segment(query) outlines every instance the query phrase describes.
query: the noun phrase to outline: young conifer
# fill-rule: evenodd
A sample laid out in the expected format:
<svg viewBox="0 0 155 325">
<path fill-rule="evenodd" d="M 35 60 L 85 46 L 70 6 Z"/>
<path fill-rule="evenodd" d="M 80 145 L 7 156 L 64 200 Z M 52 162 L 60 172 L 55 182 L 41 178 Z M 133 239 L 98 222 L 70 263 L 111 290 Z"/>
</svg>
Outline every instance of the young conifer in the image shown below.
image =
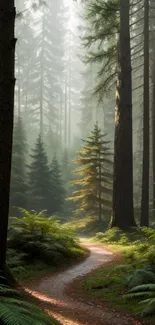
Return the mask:
<svg viewBox="0 0 155 325">
<path fill-rule="evenodd" d="M 78 180 L 73 181 L 73 183 L 78 189 L 73 193 L 73 197 L 68 199 L 77 203 L 77 214 L 82 214 L 91 216 L 96 217 L 100 220 L 104 219 L 108 215 L 110 216 L 112 197 L 112 155 L 108 147 L 109 143 L 106 139 L 105 134 L 104 136 L 96 123 L 94 128 L 90 135 L 86 140 L 83 140 L 84 144 L 82 150 L 78 152 L 78 158 L 74 161 L 81 166 L 76 169 L 75 173 L 79 176 Z"/>
</svg>

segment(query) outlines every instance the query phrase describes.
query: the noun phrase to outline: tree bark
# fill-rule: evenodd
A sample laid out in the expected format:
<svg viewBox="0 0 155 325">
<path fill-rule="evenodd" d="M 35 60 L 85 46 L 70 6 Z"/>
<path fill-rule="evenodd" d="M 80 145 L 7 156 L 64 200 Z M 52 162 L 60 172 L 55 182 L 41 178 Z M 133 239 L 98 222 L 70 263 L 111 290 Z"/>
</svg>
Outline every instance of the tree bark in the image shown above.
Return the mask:
<svg viewBox="0 0 155 325">
<path fill-rule="evenodd" d="M 133 158 L 132 123 L 132 79 L 130 39 L 129 14 L 130 9 L 129 0 L 120 0 L 120 25 L 119 54 L 119 72 L 117 84 L 117 88 L 115 116 L 115 130 L 114 153 L 114 172 L 113 195 L 113 213 L 111 227 L 119 227 L 120 229 L 127 230 L 136 225 L 134 218 L 133 201 Z"/>
<path fill-rule="evenodd" d="M 40 132 L 41 138 L 43 141 L 44 129 L 44 95 L 43 97 L 44 89 L 44 18 L 43 16 L 42 25 L 42 42 L 41 46 L 42 46 L 41 50 L 40 65 L 41 70 L 40 73 Z"/>
<path fill-rule="evenodd" d="M 141 212 L 141 216 L 140 225 L 143 226 L 149 226 L 149 156 L 150 144 L 149 123 L 149 0 L 145 0 L 144 3 L 144 94 L 143 121 L 143 161 L 142 182 L 142 191 Z"/>
<path fill-rule="evenodd" d="M 14 75 L 15 53 L 15 41 L 14 33 L 15 13 L 14 0 L 1 0 L 0 3 L 0 270 L 5 270 L 6 258 L 7 234 L 8 223 L 9 207 L 10 180 L 11 168 L 12 147 L 13 131 L 14 100 L 14 93 L 15 79 Z"/>
<path fill-rule="evenodd" d="M 64 111 L 64 138 L 65 150 L 68 146 L 67 145 L 67 110 L 68 104 L 67 89 L 68 91 L 67 82 L 67 69 L 65 72 L 65 96 Z"/>
<path fill-rule="evenodd" d="M 18 87 L 18 117 L 22 116 L 21 115 L 21 91 L 20 76 L 20 60 L 19 47 L 18 47 L 17 62 L 18 76 L 18 81 L 17 79 L 18 83 L 17 85 Z"/>
<path fill-rule="evenodd" d="M 98 156 L 99 160 L 99 221 L 103 220 L 102 219 L 102 195 L 101 191 L 102 193 L 101 184 L 102 186 L 101 175 L 102 170 L 101 167 L 101 156 L 99 151 L 99 158 Z"/>
<path fill-rule="evenodd" d="M 152 81 L 153 85 L 152 94 L 152 158 L 153 174 L 153 220 L 155 217 L 155 60 L 153 57 L 153 61 L 152 76 Z"/>
</svg>

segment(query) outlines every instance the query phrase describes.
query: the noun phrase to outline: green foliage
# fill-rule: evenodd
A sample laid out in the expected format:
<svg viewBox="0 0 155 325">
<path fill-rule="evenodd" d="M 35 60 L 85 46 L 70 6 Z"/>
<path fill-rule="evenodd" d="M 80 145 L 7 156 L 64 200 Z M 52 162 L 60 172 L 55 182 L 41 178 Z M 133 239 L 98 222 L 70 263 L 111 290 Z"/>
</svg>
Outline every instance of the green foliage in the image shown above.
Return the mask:
<svg viewBox="0 0 155 325">
<path fill-rule="evenodd" d="M 26 140 L 22 122 L 21 118 L 20 117 L 15 121 L 14 130 L 13 145 L 12 166 L 11 177 L 10 198 L 10 214 L 14 215 L 15 214 L 19 213 L 18 209 L 17 208 L 18 206 L 27 208 L 26 207 L 27 201 L 26 195 L 27 185 L 25 180 L 26 178 L 26 163 L 25 165 L 26 157 Z"/>
<path fill-rule="evenodd" d="M 24 296 L 18 291 L 12 289 L 5 285 L 0 285 L 0 323 L 3 325 L 58 325 L 58 322 L 49 317 L 33 304 L 28 302 Z"/>
<path fill-rule="evenodd" d="M 98 69 L 97 78 L 98 82 L 96 87 L 95 92 L 100 94 L 101 97 L 103 97 L 104 92 L 109 89 L 114 85 L 114 81 L 116 77 L 117 71 L 117 36 L 119 29 L 119 0 L 110 0 L 106 1 L 98 0 L 91 0 L 86 3 L 85 19 L 86 23 L 86 31 L 85 36 L 83 39 L 84 46 L 88 48 L 88 53 L 85 60 L 89 63 L 93 63 L 98 64 Z"/>
<path fill-rule="evenodd" d="M 139 285 L 131 289 L 125 296 L 125 298 L 135 299 L 135 298 L 139 300 L 140 298 L 140 302 L 137 303 L 141 305 L 142 305 L 142 313 L 141 311 L 142 316 L 151 315 L 155 314 L 155 284 L 153 283 L 149 283 L 151 284 L 147 284 Z M 141 299 L 142 297 L 142 301 Z"/>
<path fill-rule="evenodd" d="M 59 221 L 52 218 L 47 218 L 42 212 L 38 213 L 34 211 L 30 212 L 26 210 L 22 210 L 23 217 L 17 218 L 10 218 L 11 222 L 9 230 L 8 247 L 8 263 L 16 275 L 20 274 L 22 270 L 21 268 L 27 268 L 29 265 L 41 263 L 47 267 L 47 265 L 53 267 L 65 264 L 66 262 L 78 257 L 85 255 L 85 251 L 79 247 L 78 237 L 73 231 L 69 229 L 64 225 L 60 225 Z M 15 259 L 12 257 L 15 252 Z"/>
<path fill-rule="evenodd" d="M 64 204 L 65 190 L 63 186 L 61 173 L 59 164 L 55 156 L 52 161 L 51 168 L 51 181 L 53 190 L 52 205 L 52 213 L 61 213 Z"/>
<path fill-rule="evenodd" d="M 51 182 L 51 176 L 50 169 L 48 163 L 48 159 L 44 149 L 44 146 L 40 135 L 36 141 L 35 148 L 32 150 L 33 154 L 31 154 L 32 161 L 30 165 L 27 167 L 29 167 L 29 171 L 28 175 L 29 179 L 29 189 L 28 193 L 29 199 L 29 205 L 30 209 L 33 209 L 38 211 L 46 209 L 49 215 L 52 211 L 52 198 L 54 194 Z"/>
<path fill-rule="evenodd" d="M 130 289 L 143 284 L 154 283 L 155 283 L 155 273 L 152 272 L 144 269 L 138 269 L 129 277 L 128 282 L 128 284 L 127 284 Z"/>
<path fill-rule="evenodd" d="M 75 162 L 81 165 L 75 172 L 78 176 L 82 177 L 79 179 L 74 181 L 73 184 L 77 186 L 77 190 L 73 193 L 73 197 L 68 199 L 78 203 L 78 207 L 76 213 L 79 215 L 83 214 L 85 215 L 97 217 L 100 221 L 110 214 L 111 206 L 112 182 L 112 165 L 111 154 L 108 146 L 109 142 L 104 139 L 105 137 L 101 132 L 97 124 L 95 124 L 94 129 L 86 140 L 82 141 L 84 142 L 83 151 L 78 152 L 79 158 Z"/>
</svg>

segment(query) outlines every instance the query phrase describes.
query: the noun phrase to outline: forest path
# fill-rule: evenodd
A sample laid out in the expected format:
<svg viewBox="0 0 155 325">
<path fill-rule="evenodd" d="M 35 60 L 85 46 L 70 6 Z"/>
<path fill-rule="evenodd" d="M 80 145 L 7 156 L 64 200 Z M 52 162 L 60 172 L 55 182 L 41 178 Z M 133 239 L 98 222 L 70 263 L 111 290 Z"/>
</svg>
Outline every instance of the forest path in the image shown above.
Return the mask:
<svg viewBox="0 0 155 325">
<path fill-rule="evenodd" d="M 66 290 L 68 286 L 71 282 L 79 277 L 83 276 L 95 269 L 108 262 L 112 261 L 114 257 L 112 252 L 107 250 L 100 244 L 93 244 L 87 239 L 81 239 L 81 243 L 85 248 L 89 249 L 90 253 L 89 257 L 81 263 L 55 275 L 50 276 L 41 280 L 38 284 L 27 286 L 26 291 L 30 293 L 35 297 L 38 298 L 43 308 L 63 325 L 132 325 L 136 325 L 141 324 L 133 319 L 133 318 L 119 314 L 114 311 L 109 310 L 105 309 L 101 306 L 97 306 L 84 302 L 79 301 L 74 299 L 67 294 Z"/>
</svg>

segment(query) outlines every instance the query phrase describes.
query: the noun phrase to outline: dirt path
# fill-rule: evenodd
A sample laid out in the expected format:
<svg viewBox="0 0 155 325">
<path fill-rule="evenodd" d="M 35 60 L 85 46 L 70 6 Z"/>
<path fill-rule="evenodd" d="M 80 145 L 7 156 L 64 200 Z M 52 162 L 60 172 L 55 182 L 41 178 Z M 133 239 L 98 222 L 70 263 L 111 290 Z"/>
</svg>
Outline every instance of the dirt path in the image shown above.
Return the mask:
<svg viewBox="0 0 155 325">
<path fill-rule="evenodd" d="M 84 246 L 90 250 L 90 256 L 83 262 L 65 271 L 42 280 L 38 285 L 30 288 L 25 289 L 29 292 L 35 297 L 39 298 L 40 302 L 49 314 L 53 315 L 56 319 L 60 321 L 62 325 L 103 325 L 136 325 L 141 324 L 130 317 L 120 315 L 113 311 L 107 309 L 103 310 L 103 307 L 99 306 L 94 306 L 80 301 L 76 301 L 69 297 L 65 292 L 65 290 L 69 284 L 80 276 L 84 276 L 85 275 L 94 269 L 97 268 L 103 264 L 108 262 L 113 259 L 113 254 L 105 249 L 102 245 L 98 245 L 92 244 L 86 239 L 82 239 L 81 241 Z"/>
</svg>

